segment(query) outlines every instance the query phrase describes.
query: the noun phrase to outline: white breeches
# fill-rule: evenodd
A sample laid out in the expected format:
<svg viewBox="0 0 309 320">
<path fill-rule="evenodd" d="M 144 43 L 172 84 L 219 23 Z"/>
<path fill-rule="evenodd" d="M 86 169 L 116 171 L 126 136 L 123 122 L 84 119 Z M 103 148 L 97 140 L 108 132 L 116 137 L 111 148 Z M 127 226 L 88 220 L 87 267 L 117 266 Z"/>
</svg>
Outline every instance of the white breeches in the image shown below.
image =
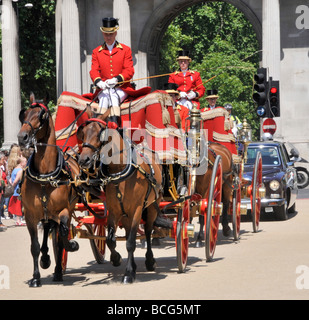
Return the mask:
<svg viewBox="0 0 309 320">
<path fill-rule="evenodd" d="M 111 107 L 111 115 L 121 116 L 120 115 L 120 104 L 125 100 L 128 95 L 128 94 L 123 91 L 122 89 L 118 88 L 113 88 L 109 89 L 106 89 L 100 92 L 98 96 L 99 102 L 99 107 L 100 113 L 104 113 L 107 109 Z"/>
<path fill-rule="evenodd" d="M 192 108 L 192 102 L 189 100 L 185 98 L 180 98 L 182 99 L 178 100 L 178 104 L 182 105 L 189 109 L 190 111 Z"/>
</svg>

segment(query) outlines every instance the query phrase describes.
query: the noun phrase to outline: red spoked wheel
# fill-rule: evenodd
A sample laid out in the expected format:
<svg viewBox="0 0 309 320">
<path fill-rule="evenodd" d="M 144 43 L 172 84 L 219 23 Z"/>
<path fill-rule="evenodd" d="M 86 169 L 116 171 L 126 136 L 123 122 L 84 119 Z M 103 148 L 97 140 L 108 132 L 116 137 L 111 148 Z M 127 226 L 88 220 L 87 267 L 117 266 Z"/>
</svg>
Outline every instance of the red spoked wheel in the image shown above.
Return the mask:
<svg viewBox="0 0 309 320">
<path fill-rule="evenodd" d="M 238 241 L 240 233 L 241 213 L 241 189 L 240 182 L 239 182 L 236 189 L 234 191 L 233 189 L 232 206 L 232 217 L 233 233 L 234 241 Z M 241 181 L 242 177 L 241 166 L 239 166 L 239 170 L 238 181 Z"/>
<path fill-rule="evenodd" d="M 252 179 L 251 188 L 252 191 L 250 196 L 251 206 L 251 212 L 253 227 L 253 232 L 257 232 L 259 228 L 260 215 L 261 209 L 261 202 L 260 189 L 262 186 L 262 157 L 260 152 L 258 152 L 256 158 L 253 173 Z"/>
<path fill-rule="evenodd" d="M 189 238 L 188 234 L 187 229 L 189 223 L 190 215 L 190 207 L 189 200 L 185 200 L 183 207 L 178 210 L 176 226 L 176 233 L 175 237 L 176 243 L 176 247 L 177 261 L 179 272 L 181 273 L 185 272 L 185 270 L 187 263 L 188 256 Z"/>
<path fill-rule="evenodd" d="M 102 239 L 98 238 L 99 239 L 90 239 L 90 243 L 92 251 L 96 260 L 98 264 L 103 264 L 104 262 L 105 255 L 106 249 L 106 238 L 105 240 L 106 234 L 106 230 L 104 225 L 100 224 L 94 224 L 90 225 L 86 225 L 88 230 L 90 234 L 96 236 L 103 237 Z"/>
<path fill-rule="evenodd" d="M 222 206 L 221 202 L 222 198 L 222 169 L 221 156 L 217 155 L 212 172 L 208 197 L 207 208 L 207 213 L 204 219 L 205 227 L 204 225 L 205 235 L 205 243 L 206 261 L 212 261 L 213 257 L 215 251 L 217 240 L 218 231 Z"/>
</svg>

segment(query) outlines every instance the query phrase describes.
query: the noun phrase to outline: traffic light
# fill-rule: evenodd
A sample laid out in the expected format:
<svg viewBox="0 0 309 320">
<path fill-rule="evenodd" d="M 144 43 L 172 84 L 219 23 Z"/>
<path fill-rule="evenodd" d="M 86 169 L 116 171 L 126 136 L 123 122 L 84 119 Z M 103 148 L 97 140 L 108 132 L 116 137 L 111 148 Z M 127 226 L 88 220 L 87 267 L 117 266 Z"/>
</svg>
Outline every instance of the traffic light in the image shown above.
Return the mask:
<svg viewBox="0 0 309 320">
<path fill-rule="evenodd" d="M 254 89 L 256 91 L 253 95 L 253 99 L 257 104 L 257 113 L 260 117 L 264 117 L 268 116 L 268 105 L 267 94 L 268 90 L 267 75 L 267 69 L 265 68 L 260 68 L 257 70 L 257 74 L 255 74 L 254 78 L 255 82 Z"/>
<path fill-rule="evenodd" d="M 273 81 L 273 79 L 270 83 L 269 94 L 270 112 L 270 117 L 279 117 L 280 115 L 280 105 L 279 86 L 279 81 Z"/>
</svg>

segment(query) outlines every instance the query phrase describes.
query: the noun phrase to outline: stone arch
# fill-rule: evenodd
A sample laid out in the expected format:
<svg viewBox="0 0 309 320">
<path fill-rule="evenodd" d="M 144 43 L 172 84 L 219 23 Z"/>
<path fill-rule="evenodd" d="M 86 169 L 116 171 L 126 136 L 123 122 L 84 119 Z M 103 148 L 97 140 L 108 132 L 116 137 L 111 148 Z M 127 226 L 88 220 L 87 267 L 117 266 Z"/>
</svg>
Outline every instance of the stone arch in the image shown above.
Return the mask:
<svg viewBox="0 0 309 320">
<path fill-rule="evenodd" d="M 179 14 L 192 5 L 200 3 L 205 1 L 199 0 L 168 0 L 170 1 L 165 1 L 154 11 L 144 27 L 139 44 L 139 51 L 147 53 L 148 67 L 148 73 L 152 75 L 157 74 L 159 66 L 159 49 L 161 40 L 165 32 L 169 25 Z M 223 1 L 232 4 L 240 10 L 251 23 L 255 31 L 261 48 L 262 46 L 262 26 L 261 22 L 253 10 L 247 4 L 242 1 L 236 0 L 213 0 L 216 1 Z M 150 85 L 155 86 L 154 82 Z"/>
</svg>

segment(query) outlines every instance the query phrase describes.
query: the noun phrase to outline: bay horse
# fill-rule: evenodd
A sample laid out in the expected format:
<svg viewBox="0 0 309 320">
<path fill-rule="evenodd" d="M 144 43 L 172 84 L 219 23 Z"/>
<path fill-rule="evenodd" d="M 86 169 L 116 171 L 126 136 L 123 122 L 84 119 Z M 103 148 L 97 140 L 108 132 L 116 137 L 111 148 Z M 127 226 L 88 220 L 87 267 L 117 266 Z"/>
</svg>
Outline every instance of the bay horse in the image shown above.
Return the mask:
<svg viewBox="0 0 309 320">
<path fill-rule="evenodd" d="M 212 171 L 212 167 L 215 161 L 216 156 L 221 155 L 222 165 L 223 180 L 222 185 L 222 204 L 223 202 L 222 219 L 223 235 L 228 237 L 230 232 L 230 228 L 228 225 L 228 212 L 230 204 L 232 194 L 233 190 L 233 165 L 232 154 L 229 149 L 222 145 L 218 143 L 214 142 L 209 142 L 208 149 L 208 166 L 207 170 L 205 174 L 196 176 L 196 187 L 195 192 L 199 194 L 204 198 L 206 198 L 209 187 Z M 203 235 L 204 217 L 203 215 L 199 215 L 200 229 L 198 233 L 196 243 L 196 247 L 202 246 Z"/>
<path fill-rule="evenodd" d="M 34 94 L 30 99 L 31 104 L 30 108 L 21 110 L 19 117 L 22 124 L 21 128 L 18 134 L 18 141 L 20 146 L 25 148 L 34 147 L 34 151 L 28 161 L 27 167 L 24 172 L 21 184 L 21 192 L 22 202 L 26 224 L 31 238 L 31 252 L 33 259 L 34 268 L 33 277 L 28 283 L 30 287 L 41 287 L 41 282 L 38 262 L 40 253 L 42 253 L 40 265 L 43 269 L 47 269 L 51 264 L 47 243 L 49 231 L 54 228 L 59 231 L 56 263 L 53 280 L 56 281 L 62 281 L 62 258 L 63 250 L 70 251 L 74 251 L 78 250 L 78 242 L 68 239 L 71 216 L 78 198 L 77 193 L 70 184 L 69 180 L 74 178 L 79 172 L 79 165 L 70 157 L 64 160 L 64 155 L 56 144 L 55 130 L 51 114 L 45 104 L 35 102 Z M 41 249 L 38 238 L 38 224 L 42 221 L 44 232 L 42 246 Z"/>
<path fill-rule="evenodd" d="M 151 233 L 159 212 L 159 206 L 162 196 L 162 170 L 161 165 L 156 158 L 156 154 L 150 150 L 141 152 L 137 151 L 136 145 L 124 134 L 122 136 L 117 129 L 109 128 L 105 120 L 108 115 L 108 111 L 103 115 L 95 115 L 78 128 L 77 136 L 83 142 L 79 160 L 79 164 L 82 169 L 90 169 L 94 167 L 100 152 L 101 160 L 100 175 L 105 182 L 106 204 L 108 212 L 108 223 L 107 221 L 108 234 L 106 242 L 111 252 L 110 261 L 115 266 L 121 265 L 121 256 L 116 250 L 116 232 L 117 228 L 120 224 L 125 229 L 126 235 L 126 247 L 128 254 L 128 258 L 125 272 L 122 281 L 124 283 L 132 283 L 136 275 L 136 265 L 134 261 L 134 253 L 136 246 L 136 238 L 138 229 L 142 218 L 145 222 L 145 233 L 147 244 L 146 259 L 145 263 L 148 271 L 154 271 L 156 263 L 151 248 Z"/>
</svg>

